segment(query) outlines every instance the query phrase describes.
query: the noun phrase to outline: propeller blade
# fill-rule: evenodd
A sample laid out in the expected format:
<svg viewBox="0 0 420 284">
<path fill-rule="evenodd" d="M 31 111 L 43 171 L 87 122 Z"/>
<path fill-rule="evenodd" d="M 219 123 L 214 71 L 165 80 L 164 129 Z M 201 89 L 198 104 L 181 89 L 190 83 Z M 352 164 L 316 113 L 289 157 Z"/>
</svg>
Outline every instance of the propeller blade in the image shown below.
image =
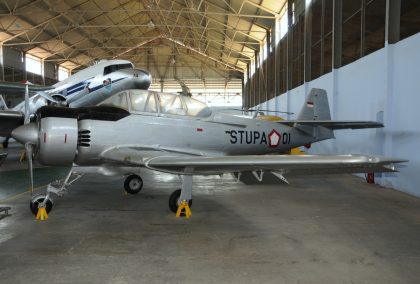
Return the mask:
<svg viewBox="0 0 420 284">
<path fill-rule="evenodd" d="M 258 115 L 260 110 L 260 106 L 257 106 L 257 107 L 254 114 L 253 114 L 252 118 L 255 119 Z"/>
<path fill-rule="evenodd" d="M 34 145 L 30 143 L 26 143 L 25 146 L 26 154 L 26 158 L 28 162 L 29 172 L 30 176 L 31 190 L 31 194 L 33 194 L 34 187 L 33 176 L 33 149 Z"/>
<path fill-rule="evenodd" d="M 30 122 L 30 114 L 29 97 L 29 88 L 28 84 L 26 84 L 25 89 L 25 113 L 24 124 L 26 124 Z"/>
<path fill-rule="evenodd" d="M 56 104 L 60 104 L 60 102 L 56 100 L 51 96 L 45 92 L 44 91 L 41 91 L 37 92 L 37 94 L 43 97 L 49 101 Z"/>
</svg>

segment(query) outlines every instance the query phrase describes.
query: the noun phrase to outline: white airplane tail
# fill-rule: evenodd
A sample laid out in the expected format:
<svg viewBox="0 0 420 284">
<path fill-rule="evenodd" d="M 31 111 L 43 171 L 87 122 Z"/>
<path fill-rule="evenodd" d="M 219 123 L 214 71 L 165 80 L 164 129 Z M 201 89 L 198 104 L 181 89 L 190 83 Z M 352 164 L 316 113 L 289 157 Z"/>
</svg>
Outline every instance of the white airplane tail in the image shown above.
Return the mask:
<svg viewBox="0 0 420 284">
<path fill-rule="evenodd" d="M 383 124 L 372 121 L 339 121 L 331 120 L 330 110 L 326 90 L 313 88 L 310 92 L 296 120 L 287 120 L 279 121 L 278 123 L 294 127 L 315 137 L 319 141 L 326 139 L 334 138 L 334 130 L 345 129 L 352 129 L 375 128 L 383 127 Z"/>
<path fill-rule="evenodd" d="M 312 88 L 296 120 L 308 121 L 317 120 L 331 120 L 330 110 L 326 91 L 322 89 Z"/>
</svg>

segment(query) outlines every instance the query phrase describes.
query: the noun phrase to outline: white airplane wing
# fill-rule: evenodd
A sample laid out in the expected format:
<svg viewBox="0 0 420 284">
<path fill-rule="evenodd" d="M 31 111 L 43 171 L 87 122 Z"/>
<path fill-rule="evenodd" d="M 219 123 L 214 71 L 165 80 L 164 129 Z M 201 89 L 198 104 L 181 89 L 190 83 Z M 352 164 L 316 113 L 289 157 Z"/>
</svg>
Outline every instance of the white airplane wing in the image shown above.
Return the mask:
<svg viewBox="0 0 420 284">
<path fill-rule="evenodd" d="M 356 173 L 379 172 L 396 172 L 395 164 L 407 161 L 378 156 L 352 155 L 256 155 L 234 156 L 211 157 L 203 156 L 176 156 L 169 152 L 164 152 L 151 158 L 146 158 L 142 155 L 133 149 L 131 151 L 125 147 L 123 153 L 117 150 L 105 152 L 101 156 L 105 161 L 114 162 L 132 166 L 140 166 L 159 171 L 180 174 L 189 174 L 206 175 L 250 171 L 270 171 L 279 172 L 283 174 L 314 174 L 337 173 Z"/>
</svg>

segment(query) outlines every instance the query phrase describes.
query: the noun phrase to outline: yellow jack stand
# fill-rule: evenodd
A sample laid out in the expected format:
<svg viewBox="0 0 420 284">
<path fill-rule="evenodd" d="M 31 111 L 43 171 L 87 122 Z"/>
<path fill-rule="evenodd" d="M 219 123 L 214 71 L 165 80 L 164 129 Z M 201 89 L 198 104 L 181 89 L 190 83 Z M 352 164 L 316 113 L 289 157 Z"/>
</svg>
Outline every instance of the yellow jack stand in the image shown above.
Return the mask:
<svg viewBox="0 0 420 284">
<path fill-rule="evenodd" d="M 192 215 L 192 213 L 187 201 L 183 200 L 185 201 L 182 201 L 177 210 L 176 214 L 176 218 L 179 218 L 181 215 L 183 209 L 185 209 L 185 216 L 186 218 L 190 218 Z"/>
<path fill-rule="evenodd" d="M 297 147 L 296 148 L 292 148 L 290 151 L 290 154 L 293 155 L 301 155 L 305 153 L 303 152 Z"/>
<path fill-rule="evenodd" d="M 22 162 L 26 159 L 26 152 L 24 151 L 22 151 L 19 158 L 19 161 Z"/>
<path fill-rule="evenodd" d="M 36 219 L 37 220 L 43 221 L 48 219 L 48 215 L 46 211 L 45 207 L 40 207 L 38 210 L 37 214 Z"/>
</svg>

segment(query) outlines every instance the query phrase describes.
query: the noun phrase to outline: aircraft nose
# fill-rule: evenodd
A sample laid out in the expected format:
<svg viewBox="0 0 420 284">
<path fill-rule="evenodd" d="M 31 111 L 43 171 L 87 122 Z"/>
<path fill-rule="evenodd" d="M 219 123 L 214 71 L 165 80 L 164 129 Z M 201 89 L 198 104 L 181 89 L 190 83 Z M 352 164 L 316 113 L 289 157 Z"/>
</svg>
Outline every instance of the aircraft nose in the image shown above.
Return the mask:
<svg viewBox="0 0 420 284">
<path fill-rule="evenodd" d="M 144 89 L 144 90 L 148 89 L 150 85 L 152 80 L 151 75 L 150 73 L 144 70 L 138 69 L 133 69 L 133 75 L 132 75 L 135 80 L 134 81 L 135 88 L 140 89 Z"/>
<path fill-rule="evenodd" d="M 37 144 L 38 140 L 38 134 L 37 127 L 36 123 L 30 123 L 21 126 L 17 128 L 12 131 L 11 135 L 14 139 L 23 144 L 29 143 L 33 144 Z"/>
</svg>

